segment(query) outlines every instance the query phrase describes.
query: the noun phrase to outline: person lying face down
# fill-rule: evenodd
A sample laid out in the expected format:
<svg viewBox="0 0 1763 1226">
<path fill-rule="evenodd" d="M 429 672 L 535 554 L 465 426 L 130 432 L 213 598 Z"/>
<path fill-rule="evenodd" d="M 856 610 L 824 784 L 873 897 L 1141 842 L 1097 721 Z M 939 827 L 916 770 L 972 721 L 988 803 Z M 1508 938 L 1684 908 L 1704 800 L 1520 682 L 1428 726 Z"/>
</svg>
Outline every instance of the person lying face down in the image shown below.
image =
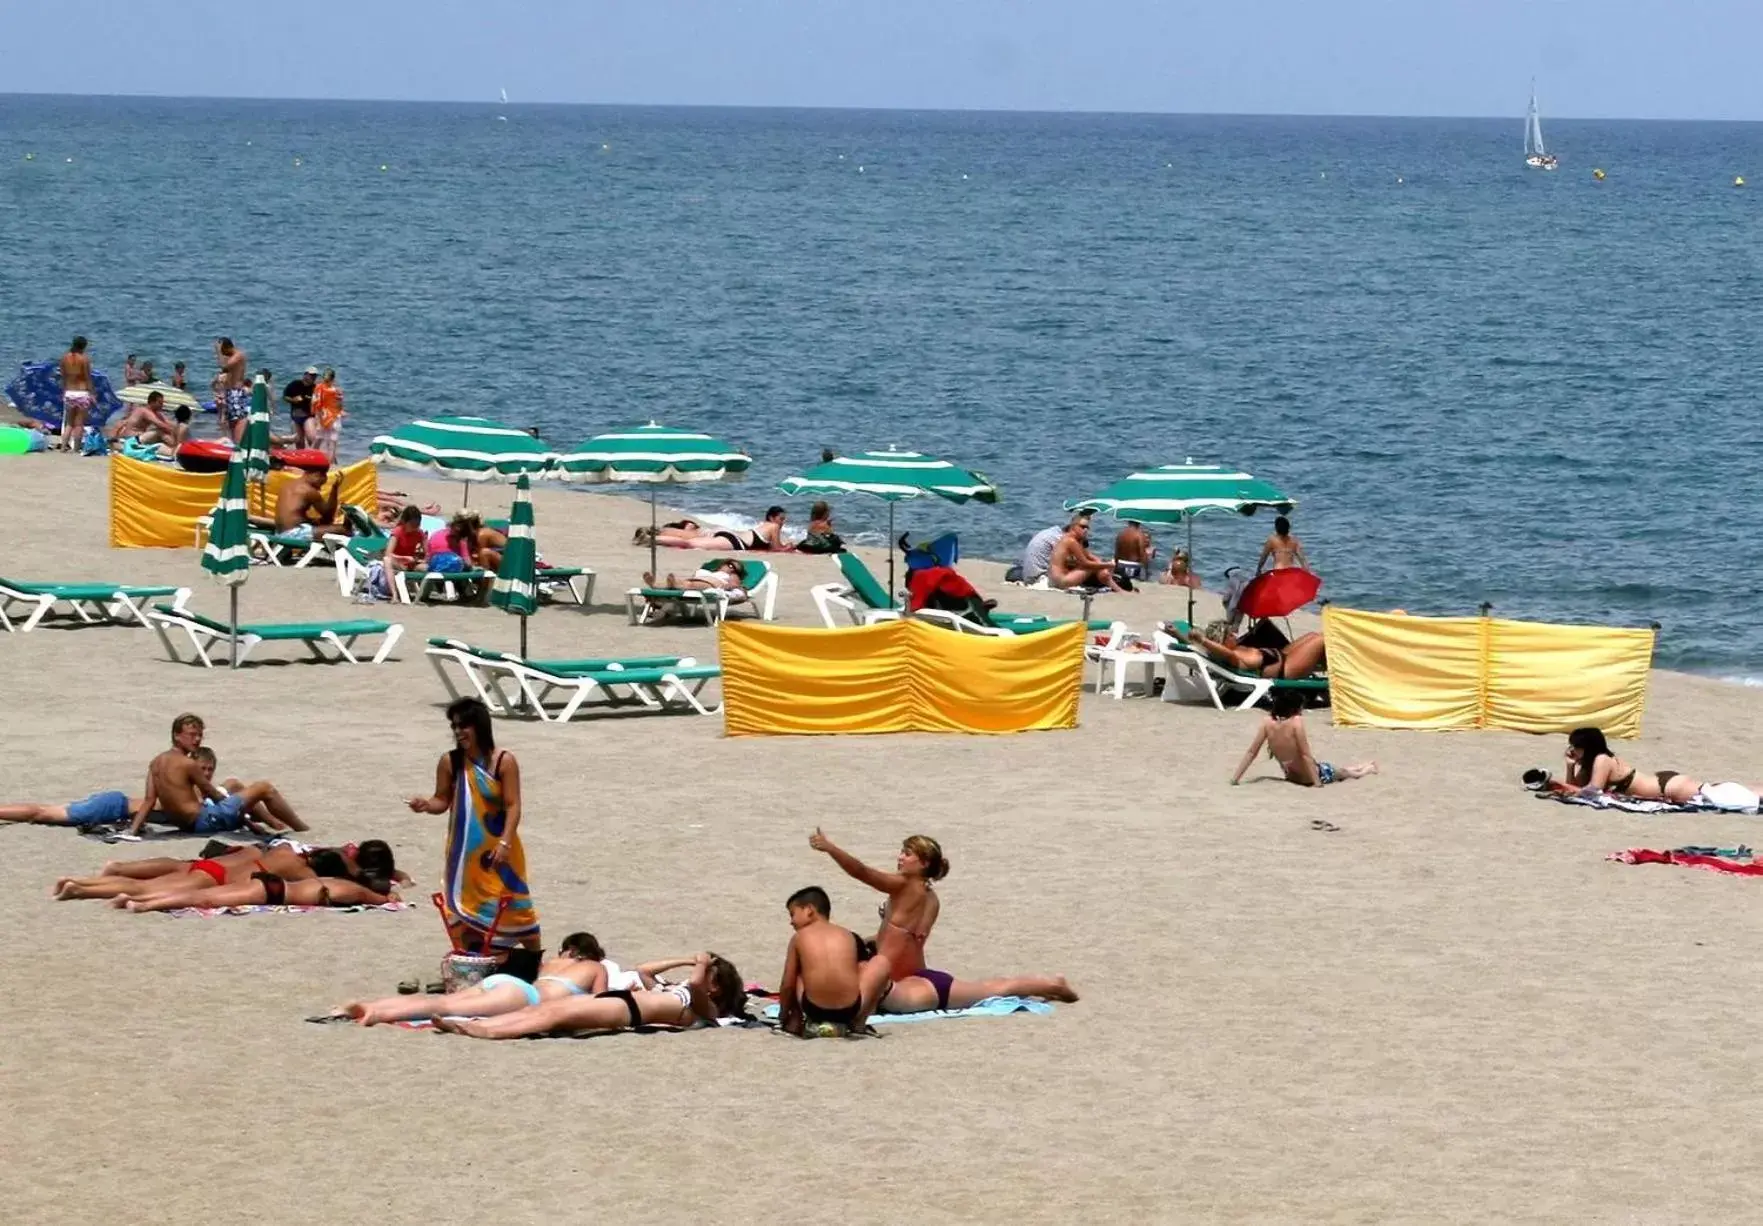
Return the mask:
<svg viewBox="0 0 1763 1226">
<path fill-rule="evenodd" d="M 195 890 L 183 890 L 149 894 L 136 898 L 118 896 L 111 900 L 111 905 L 135 912 L 162 911 L 190 908 L 215 908 L 252 905 L 330 907 L 369 906 L 381 905 L 398 900 L 396 890 L 389 881 L 372 879 L 365 881 L 322 875 L 296 881 L 287 881 L 271 872 L 254 871 L 244 882 Z"/>
<path fill-rule="evenodd" d="M 187 892 L 247 882 L 257 873 L 269 873 L 289 883 L 318 877 L 343 878 L 365 885 L 381 882 L 408 882 L 408 875 L 397 869 L 391 847 L 380 839 L 335 848 L 309 847 L 281 841 L 266 847 L 245 846 L 191 860 L 164 858 L 110 862 L 98 876 L 61 878 L 52 891 L 57 900 L 103 899 Z"/>
<path fill-rule="evenodd" d="M 867 1030 L 867 1019 L 888 987 L 889 965 L 887 958 L 872 954 L 860 936 L 830 921 L 831 902 L 823 888 L 812 886 L 797 891 L 785 902 L 793 932 L 788 948 L 780 988 L 780 1027 L 788 1034 L 803 1035 L 810 1025 L 819 1033 L 864 1034 Z"/>
<path fill-rule="evenodd" d="M 509 1039 L 549 1033 L 569 1033 L 592 1030 L 605 1031 L 659 1025 L 688 1029 L 714 1025 L 719 1017 L 738 1017 L 745 1012 L 746 993 L 738 970 L 727 960 L 706 951 L 695 956 L 690 980 L 684 984 L 657 983 L 653 988 L 606 990 L 592 996 L 569 996 L 485 1020 L 439 1017 L 434 1024 L 439 1030 L 487 1039 Z"/>
</svg>

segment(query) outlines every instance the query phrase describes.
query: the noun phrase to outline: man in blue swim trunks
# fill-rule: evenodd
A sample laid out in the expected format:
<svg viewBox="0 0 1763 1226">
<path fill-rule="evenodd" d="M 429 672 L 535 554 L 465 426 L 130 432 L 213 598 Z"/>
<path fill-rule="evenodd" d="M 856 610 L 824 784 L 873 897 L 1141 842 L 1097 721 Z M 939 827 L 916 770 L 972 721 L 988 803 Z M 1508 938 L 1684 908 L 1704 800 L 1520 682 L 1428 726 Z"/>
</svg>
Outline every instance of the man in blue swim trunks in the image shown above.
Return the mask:
<svg viewBox="0 0 1763 1226">
<path fill-rule="evenodd" d="M 119 791 L 104 791 L 67 805 L 0 805 L 0 821 L 82 826 L 130 822 L 129 833 L 135 836 L 148 820 L 196 833 L 216 833 L 234 830 L 248 824 L 265 831 L 304 831 L 308 828 L 271 783 L 262 780 L 230 793 L 213 782 L 214 761 L 211 754 L 201 756 L 204 722 L 194 714 L 181 714 L 172 723 L 172 746 L 150 762 L 145 796 L 136 800 Z"/>
</svg>

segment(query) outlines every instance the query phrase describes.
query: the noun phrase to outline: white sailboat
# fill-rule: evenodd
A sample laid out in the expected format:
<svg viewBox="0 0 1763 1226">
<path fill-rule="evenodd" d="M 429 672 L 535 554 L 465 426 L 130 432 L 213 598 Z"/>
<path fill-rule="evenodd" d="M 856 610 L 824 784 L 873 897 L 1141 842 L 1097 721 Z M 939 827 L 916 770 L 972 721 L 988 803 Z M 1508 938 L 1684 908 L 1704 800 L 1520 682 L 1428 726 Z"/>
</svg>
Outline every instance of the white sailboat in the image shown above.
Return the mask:
<svg viewBox="0 0 1763 1226">
<path fill-rule="evenodd" d="M 1547 152 L 1544 143 L 1535 89 L 1533 80 L 1532 89 L 1525 130 L 1525 164 L 1532 168 L 1553 172 L 1558 166 L 1558 160 L 1556 156 Z"/>
<path fill-rule="evenodd" d="M 505 87 L 499 89 L 501 105 L 506 106 L 508 102 L 508 96 Z M 507 115 L 498 115 L 497 119 L 502 122 L 507 122 Z"/>
</svg>

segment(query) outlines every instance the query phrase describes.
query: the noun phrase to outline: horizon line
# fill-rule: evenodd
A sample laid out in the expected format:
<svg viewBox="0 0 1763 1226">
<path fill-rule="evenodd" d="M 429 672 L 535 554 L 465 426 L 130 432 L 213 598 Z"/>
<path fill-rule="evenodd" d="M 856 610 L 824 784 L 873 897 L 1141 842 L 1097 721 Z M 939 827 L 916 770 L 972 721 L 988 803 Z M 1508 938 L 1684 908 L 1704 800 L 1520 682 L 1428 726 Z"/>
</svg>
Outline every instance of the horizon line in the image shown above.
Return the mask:
<svg viewBox="0 0 1763 1226">
<path fill-rule="evenodd" d="M 1515 109 L 1513 115 L 1403 114 L 1388 112 L 1332 112 L 1121 110 L 1097 108 L 986 107 L 773 103 L 702 103 L 602 101 L 502 101 L 498 98 L 427 99 L 351 96 L 175 94 L 149 93 L 80 93 L 0 89 L 0 97 L 54 99 L 129 100 L 272 103 L 283 102 L 425 106 L 502 106 L 528 108 L 590 109 L 705 110 L 934 114 L 1296 119 L 1371 119 L 1504 121 L 1523 114 Z M 1759 124 L 1763 119 L 1669 116 L 1596 116 L 1551 113 L 1549 122 L 1694 123 Z"/>
</svg>

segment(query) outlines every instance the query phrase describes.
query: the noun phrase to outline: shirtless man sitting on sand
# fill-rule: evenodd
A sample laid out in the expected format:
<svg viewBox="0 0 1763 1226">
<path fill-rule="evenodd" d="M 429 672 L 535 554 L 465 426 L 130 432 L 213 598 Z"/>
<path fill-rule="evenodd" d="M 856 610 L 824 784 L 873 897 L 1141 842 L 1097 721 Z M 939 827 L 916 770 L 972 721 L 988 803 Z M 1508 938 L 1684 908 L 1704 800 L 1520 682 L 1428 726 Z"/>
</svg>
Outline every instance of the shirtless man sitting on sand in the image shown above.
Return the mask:
<svg viewBox="0 0 1763 1226">
<path fill-rule="evenodd" d="M 82 336 L 75 336 L 60 362 L 60 375 L 63 394 L 63 418 L 61 440 L 58 449 L 65 451 L 78 451 L 88 414 L 96 405 L 90 358 L 87 352 L 87 339 Z"/>
<path fill-rule="evenodd" d="M 1131 590 L 1116 580 L 1113 567 L 1089 551 L 1087 547 L 1090 525 L 1088 518 L 1075 518 L 1055 546 L 1049 563 L 1048 578 L 1050 586 L 1060 589 L 1083 587 L 1098 587 L 1116 591 Z"/>
<path fill-rule="evenodd" d="M 327 492 L 330 469 L 307 469 L 296 479 L 285 484 L 278 495 L 274 519 L 277 535 L 312 540 L 330 534 L 347 536 L 353 534 L 346 518 L 338 515 L 341 482 L 331 483 Z"/>
<path fill-rule="evenodd" d="M 173 721 L 172 747 L 156 756 L 149 765 L 145 795 L 137 800 L 120 791 L 101 792 L 67 805 L 0 805 L 0 821 L 75 826 L 118 824 L 132 819 L 128 833 L 135 837 L 148 819 L 194 833 L 216 833 L 248 826 L 266 833 L 309 829 L 270 782 L 260 781 L 231 792 L 213 783 L 214 755 L 203 751 L 204 721 L 192 714 L 181 714 Z"/>
</svg>

